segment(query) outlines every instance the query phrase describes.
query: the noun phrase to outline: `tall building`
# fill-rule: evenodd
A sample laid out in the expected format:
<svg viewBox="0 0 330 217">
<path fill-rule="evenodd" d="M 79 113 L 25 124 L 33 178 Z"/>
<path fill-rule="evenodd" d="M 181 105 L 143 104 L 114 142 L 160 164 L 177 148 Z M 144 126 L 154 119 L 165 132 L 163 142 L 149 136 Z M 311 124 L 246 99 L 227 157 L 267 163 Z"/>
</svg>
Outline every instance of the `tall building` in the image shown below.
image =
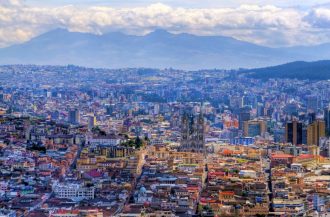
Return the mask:
<svg viewBox="0 0 330 217">
<path fill-rule="evenodd" d="M 73 109 L 69 111 L 68 122 L 75 125 L 80 123 L 80 113 L 78 109 Z"/>
<path fill-rule="evenodd" d="M 308 125 L 307 132 L 307 144 L 310 145 L 315 145 L 319 146 L 320 144 L 320 139 L 321 137 L 325 137 L 325 122 L 322 120 L 317 120 L 312 123 L 313 124 Z"/>
<path fill-rule="evenodd" d="M 324 118 L 326 130 L 326 133 L 329 137 L 330 135 L 330 107 L 328 107 L 324 109 Z"/>
<path fill-rule="evenodd" d="M 252 120 L 248 121 L 245 121 L 244 124 L 244 136 L 247 137 L 253 137 L 262 135 L 266 132 L 267 128 L 266 126 L 266 122 L 262 120 Z"/>
<path fill-rule="evenodd" d="M 201 112 L 200 115 L 196 116 L 192 115 L 184 114 L 182 118 L 181 136 L 181 140 L 180 151 L 195 152 L 199 152 L 204 153 L 205 151 L 205 147 L 204 128 L 204 118 Z"/>
<path fill-rule="evenodd" d="M 96 117 L 93 115 L 92 115 L 88 117 L 88 128 L 89 130 L 93 129 L 96 125 Z"/>
<path fill-rule="evenodd" d="M 265 114 L 265 108 L 263 104 L 262 103 L 258 103 L 257 106 L 257 115 L 258 117 L 266 115 Z"/>
<path fill-rule="evenodd" d="M 314 112 L 310 113 L 308 113 L 307 116 L 308 124 L 309 124 L 313 123 L 316 119 L 316 113 Z"/>
<path fill-rule="evenodd" d="M 239 129 L 241 129 L 241 131 L 244 127 L 244 123 L 245 121 L 249 121 L 251 117 L 250 113 L 250 109 L 249 107 L 245 107 L 240 109 L 239 118 Z"/>
<path fill-rule="evenodd" d="M 303 130 L 303 125 L 302 123 L 297 121 L 298 120 L 294 120 L 291 122 L 286 123 L 286 125 L 285 138 L 286 142 L 293 144 L 293 145 L 302 144 Z"/>
</svg>

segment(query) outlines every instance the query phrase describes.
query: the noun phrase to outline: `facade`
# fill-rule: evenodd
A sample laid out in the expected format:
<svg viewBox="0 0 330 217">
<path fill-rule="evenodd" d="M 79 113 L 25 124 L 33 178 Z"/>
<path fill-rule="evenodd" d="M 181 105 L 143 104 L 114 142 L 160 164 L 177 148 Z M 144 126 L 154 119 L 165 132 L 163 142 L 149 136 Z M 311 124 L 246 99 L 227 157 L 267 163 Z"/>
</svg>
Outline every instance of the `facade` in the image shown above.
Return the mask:
<svg viewBox="0 0 330 217">
<path fill-rule="evenodd" d="M 80 122 L 80 113 L 78 109 L 73 109 L 69 111 L 68 118 L 68 122 L 74 125 L 79 124 Z"/>
<path fill-rule="evenodd" d="M 92 115 L 88 117 L 88 128 L 89 130 L 93 129 L 96 125 L 96 117 L 93 115 Z"/>
<path fill-rule="evenodd" d="M 185 114 L 182 118 L 181 140 L 180 151 L 195 152 L 204 152 L 205 150 L 204 126 L 204 119 L 202 114 L 196 117 L 192 115 L 190 115 Z"/>
<path fill-rule="evenodd" d="M 320 139 L 321 137 L 325 137 L 325 122 L 321 120 L 317 120 L 308 126 L 307 131 L 307 144 L 310 145 L 315 145 L 319 146 L 320 144 Z"/>
<path fill-rule="evenodd" d="M 112 135 L 106 135 L 108 136 L 103 136 L 91 137 L 87 139 L 87 142 L 92 146 L 96 146 L 100 145 L 107 146 L 116 146 L 123 142 L 127 141 L 120 137 Z"/>
<path fill-rule="evenodd" d="M 286 131 L 285 138 L 286 142 L 293 144 L 293 145 L 302 144 L 303 138 L 303 125 L 302 123 L 295 120 L 294 120 L 291 122 L 286 123 Z"/>
<path fill-rule="evenodd" d="M 70 183 L 62 184 L 57 183 L 53 186 L 53 190 L 57 198 L 79 199 L 94 199 L 95 192 L 95 188 L 93 187 L 86 187 L 80 184 L 68 184 Z"/>
<path fill-rule="evenodd" d="M 244 126 L 244 122 L 247 121 L 249 121 L 251 117 L 250 112 L 248 108 L 241 108 L 239 115 L 239 129 L 241 129 L 242 130 Z"/>
<path fill-rule="evenodd" d="M 244 136 L 249 137 L 253 137 L 263 135 L 266 131 L 266 125 L 265 121 L 261 120 L 251 120 L 249 121 L 245 121 L 244 124 Z"/>
<path fill-rule="evenodd" d="M 330 133 L 330 107 L 328 107 L 324 109 L 324 118 L 326 129 L 326 133 L 329 137 Z"/>
</svg>

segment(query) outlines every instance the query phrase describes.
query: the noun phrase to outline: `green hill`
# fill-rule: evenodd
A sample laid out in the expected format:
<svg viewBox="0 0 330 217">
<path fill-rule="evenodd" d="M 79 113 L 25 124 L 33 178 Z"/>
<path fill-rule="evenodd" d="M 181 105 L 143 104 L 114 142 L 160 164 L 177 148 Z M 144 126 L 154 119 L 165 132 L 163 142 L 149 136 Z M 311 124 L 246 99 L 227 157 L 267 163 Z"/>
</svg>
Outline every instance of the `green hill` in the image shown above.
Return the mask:
<svg viewBox="0 0 330 217">
<path fill-rule="evenodd" d="M 330 60 L 321 60 L 323 61 L 310 62 L 298 61 L 276 66 L 262 68 L 243 70 L 242 69 L 241 73 L 245 74 L 247 77 L 266 80 L 272 78 L 286 78 L 303 80 L 307 79 L 312 80 L 326 80 L 330 79 Z"/>
</svg>

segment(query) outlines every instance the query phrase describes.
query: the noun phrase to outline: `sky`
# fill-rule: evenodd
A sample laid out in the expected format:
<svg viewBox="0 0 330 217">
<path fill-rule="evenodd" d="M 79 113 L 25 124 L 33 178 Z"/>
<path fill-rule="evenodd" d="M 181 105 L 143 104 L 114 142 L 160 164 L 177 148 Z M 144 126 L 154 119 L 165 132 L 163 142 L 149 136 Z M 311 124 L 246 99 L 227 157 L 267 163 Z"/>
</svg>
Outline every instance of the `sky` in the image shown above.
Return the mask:
<svg viewBox="0 0 330 217">
<path fill-rule="evenodd" d="M 228 36 L 253 43 L 272 47 L 295 46 L 306 46 L 330 42 L 330 0 L 217 0 L 132 0 L 48 0 L 0 0 L 0 48 L 22 43 L 51 30 L 58 28 L 63 28 L 75 32 L 85 32 L 99 35 L 104 33 L 118 31 L 128 34 L 141 35 L 146 34 L 156 29 L 164 29 L 173 33 L 189 33 L 199 35 L 219 35 Z"/>
<path fill-rule="evenodd" d="M 58 6 L 72 4 L 90 6 L 101 5 L 105 6 L 120 7 L 124 7 L 145 6 L 150 4 L 161 3 L 171 6 L 176 7 L 201 8 L 224 7 L 237 7 L 244 4 L 263 5 L 272 5 L 282 7 L 308 7 L 325 4 L 329 3 L 329 0 L 304 0 L 306 1 L 298 0 L 178 0 L 164 0 L 160 1 L 150 0 L 107 0 L 109 1 L 101 0 L 47 0 L 43 1 L 39 0 L 27 0 L 26 3 L 37 6 L 43 5 L 44 6 Z"/>
</svg>

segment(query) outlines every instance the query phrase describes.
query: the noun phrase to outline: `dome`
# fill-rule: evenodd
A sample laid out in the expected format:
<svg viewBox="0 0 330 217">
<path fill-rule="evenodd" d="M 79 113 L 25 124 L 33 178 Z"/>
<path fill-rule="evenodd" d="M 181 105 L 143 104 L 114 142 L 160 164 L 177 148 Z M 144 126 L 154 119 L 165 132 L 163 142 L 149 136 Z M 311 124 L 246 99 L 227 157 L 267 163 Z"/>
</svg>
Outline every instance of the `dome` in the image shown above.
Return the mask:
<svg viewBox="0 0 330 217">
<path fill-rule="evenodd" d="M 139 191 L 141 193 L 146 193 L 147 190 L 146 189 L 144 186 L 142 186 Z"/>
</svg>

